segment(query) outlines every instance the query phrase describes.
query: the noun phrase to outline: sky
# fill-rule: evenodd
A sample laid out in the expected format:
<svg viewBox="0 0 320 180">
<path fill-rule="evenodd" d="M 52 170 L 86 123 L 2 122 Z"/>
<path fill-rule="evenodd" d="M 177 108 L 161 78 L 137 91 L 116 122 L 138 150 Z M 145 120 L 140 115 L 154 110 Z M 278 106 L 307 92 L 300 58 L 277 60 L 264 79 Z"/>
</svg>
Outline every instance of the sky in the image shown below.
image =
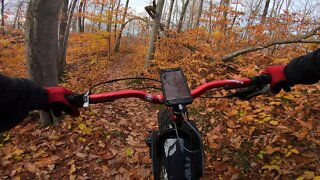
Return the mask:
<svg viewBox="0 0 320 180">
<path fill-rule="evenodd" d="M 130 0 L 129 3 L 129 7 L 132 7 L 130 8 L 137 10 L 135 11 L 139 13 L 144 12 L 144 7 L 148 5 L 150 5 L 150 0 Z M 125 2 L 122 3 L 125 4 Z"/>
</svg>

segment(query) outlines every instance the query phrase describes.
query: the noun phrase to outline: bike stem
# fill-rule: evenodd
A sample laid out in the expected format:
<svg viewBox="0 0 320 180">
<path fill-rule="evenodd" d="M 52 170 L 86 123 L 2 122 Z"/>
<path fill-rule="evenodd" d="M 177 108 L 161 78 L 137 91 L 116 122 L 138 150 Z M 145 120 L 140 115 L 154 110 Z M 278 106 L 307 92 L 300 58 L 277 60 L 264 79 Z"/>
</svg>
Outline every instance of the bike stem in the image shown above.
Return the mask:
<svg viewBox="0 0 320 180">
<path fill-rule="evenodd" d="M 173 118 L 172 120 L 176 123 L 179 124 L 184 121 L 183 114 L 184 113 L 186 113 L 186 106 L 180 104 L 178 105 L 172 106 L 172 110 Z"/>
</svg>

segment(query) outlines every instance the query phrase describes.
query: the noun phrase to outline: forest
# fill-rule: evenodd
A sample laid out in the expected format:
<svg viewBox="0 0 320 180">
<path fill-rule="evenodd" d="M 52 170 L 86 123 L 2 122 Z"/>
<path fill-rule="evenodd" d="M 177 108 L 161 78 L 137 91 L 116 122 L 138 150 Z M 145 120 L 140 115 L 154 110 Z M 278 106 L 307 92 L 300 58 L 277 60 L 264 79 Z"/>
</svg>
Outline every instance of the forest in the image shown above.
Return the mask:
<svg viewBox="0 0 320 180">
<path fill-rule="evenodd" d="M 234 79 L 259 75 L 265 67 L 273 65 L 285 65 L 295 58 L 320 48 L 320 1 L 315 0 L 120 0 L 0 0 L 1 8 L 0 21 L 0 73 L 11 77 L 28 78 L 42 87 L 60 86 L 65 87 L 76 93 L 86 93 L 93 85 L 118 78 L 137 77 L 159 78 L 160 69 L 182 67 L 191 90 L 213 80 Z M 131 98 L 91 105 L 87 108 L 81 108 L 79 117 L 68 116 L 56 117 L 43 111 L 32 111 L 22 123 L 9 131 L 0 133 L 0 179 L 153 179 L 149 150 L 145 140 L 150 132 L 158 129 L 157 116 L 163 106 L 145 102 L 135 98 Z M 320 180 L 320 84 L 316 83 L 311 85 L 295 85 L 290 92 L 262 95 L 248 101 L 236 99 L 212 98 L 199 98 L 189 105 L 189 118 L 195 121 L 203 139 L 204 157 L 204 179 L 279 179 Z M 140 81 L 125 81 L 95 88 L 95 92 L 108 92 L 155 85 Z M 230 91 L 223 89 L 207 93 L 214 96 L 226 96 Z M 144 11 L 137 11 L 137 4 L 144 4 Z M 151 88 L 150 92 L 159 94 L 163 92 Z"/>
</svg>

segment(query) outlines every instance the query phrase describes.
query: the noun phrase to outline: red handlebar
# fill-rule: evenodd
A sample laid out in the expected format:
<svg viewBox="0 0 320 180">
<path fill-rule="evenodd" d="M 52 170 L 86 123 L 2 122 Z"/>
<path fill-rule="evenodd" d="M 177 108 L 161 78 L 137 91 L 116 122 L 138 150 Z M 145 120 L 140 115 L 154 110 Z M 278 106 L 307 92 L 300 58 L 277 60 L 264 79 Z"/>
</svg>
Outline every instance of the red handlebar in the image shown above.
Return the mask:
<svg viewBox="0 0 320 180">
<path fill-rule="evenodd" d="M 123 98 L 128 98 L 133 97 L 138 98 L 142 100 L 156 104 L 163 104 L 163 95 L 155 95 L 148 93 L 144 91 L 136 90 L 124 90 L 122 91 L 110 92 L 98 94 L 93 94 L 89 96 L 89 102 L 91 103 L 95 103 L 108 102 Z M 197 98 L 208 91 L 212 89 L 219 88 L 229 88 L 246 87 L 250 86 L 253 84 L 253 80 L 249 78 L 242 78 L 244 79 L 234 80 L 229 80 L 213 81 L 202 85 L 191 91 L 191 96 L 192 94 L 193 99 Z"/>
</svg>

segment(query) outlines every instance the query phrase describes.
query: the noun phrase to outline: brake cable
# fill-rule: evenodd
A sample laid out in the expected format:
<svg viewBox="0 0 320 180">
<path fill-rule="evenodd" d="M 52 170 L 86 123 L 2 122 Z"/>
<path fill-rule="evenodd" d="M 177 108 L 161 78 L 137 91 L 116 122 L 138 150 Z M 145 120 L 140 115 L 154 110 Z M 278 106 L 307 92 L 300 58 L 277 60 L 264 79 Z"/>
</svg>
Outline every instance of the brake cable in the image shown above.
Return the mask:
<svg viewBox="0 0 320 180">
<path fill-rule="evenodd" d="M 174 127 L 174 129 L 178 140 L 181 147 L 185 150 L 190 153 L 194 153 L 192 154 L 199 152 L 202 148 L 201 144 L 200 142 L 200 146 L 199 148 L 195 150 L 191 150 L 185 147 L 183 144 L 182 140 L 179 135 L 176 123 L 174 122 L 173 121 Z M 180 103 L 179 108 L 182 114 L 182 116 L 184 120 L 187 124 L 196 134 L 201 140 L 201 137 L 199 133 L 188 121 L 188 114 L 185 110 L 181 104 Z"/>
<path fill-rule="evenodd" d="M 228 98 L 236 97 L 242 100 L 249 100 L 256 96 L 269 93 L 270 91 L 270 86 L 267 85 L 265 86 L 260 87 L 256 86 L 252 86 L 243 90 L 238 91 L 232 94 L 228 95 Z"/>
<path fill-rule="evenodd" d="M 88 94 L 91 94 L 92 89 L 96 87 L 104 84 L 108 84 L 120 81 L 129 80 L 147 80 L 154 81 L 159 83 L 162 82 L 158 80 L 153 78 L 136 77 L 131 77 L 129 78 L 123 78 L 115 79 L 103 82 L 96 84 L 89 88 L 89 92 L 91 92 Z"/>
</svg>

